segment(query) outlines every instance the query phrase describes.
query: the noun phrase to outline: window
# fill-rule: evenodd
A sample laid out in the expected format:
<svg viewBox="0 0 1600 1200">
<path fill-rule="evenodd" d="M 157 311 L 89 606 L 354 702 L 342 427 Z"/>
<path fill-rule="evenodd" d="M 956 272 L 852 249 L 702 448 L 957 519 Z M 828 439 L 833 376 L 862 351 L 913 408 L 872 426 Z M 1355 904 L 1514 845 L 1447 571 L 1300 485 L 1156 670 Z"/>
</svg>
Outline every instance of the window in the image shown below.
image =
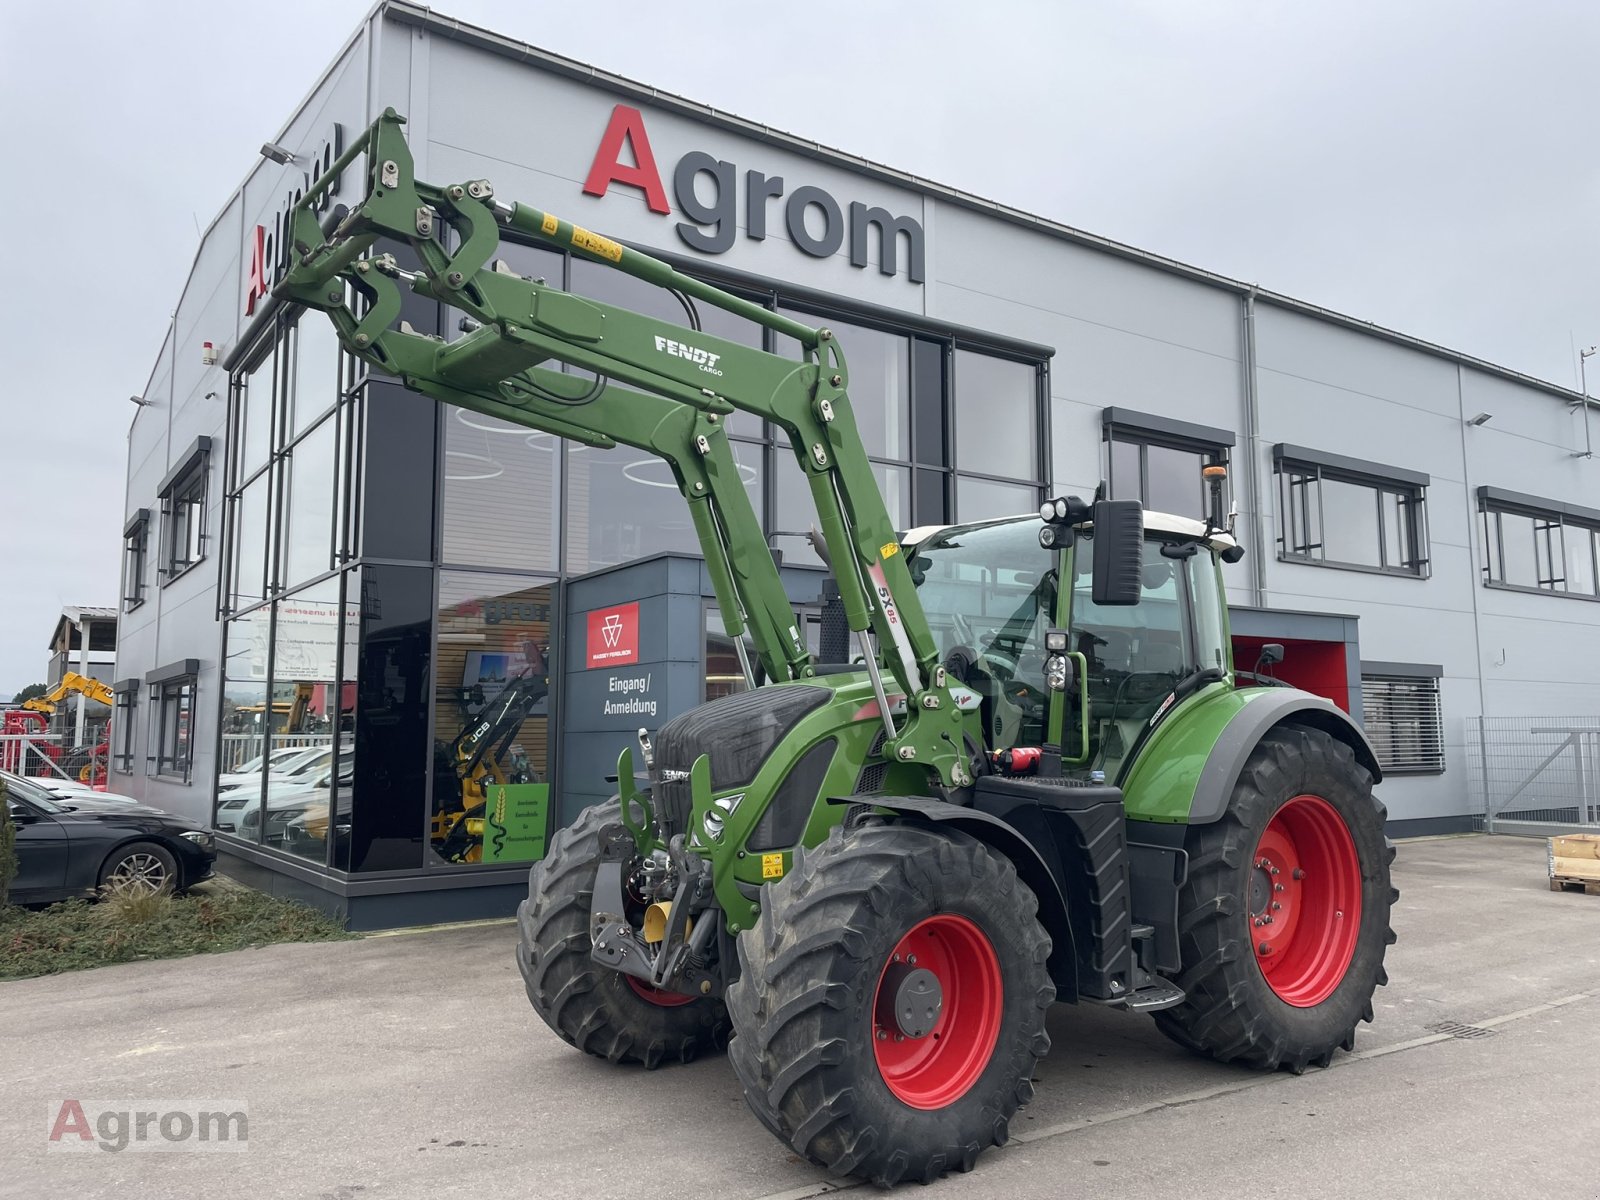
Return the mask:
<svg viewBox="0 0 1600 1200">
<path fill-rule="evenodd" d="M 1395 774 L 1440 774 L 1445 770 L 1438 667 L 1363 663 L 1361 687 L 1365 729 L 1384 772 Z"/>
<path fill-rule="evenodd" d="M 205 555 L 205 518 L 209 464 L 210 438 L 200 436 L 162 482 L 158 494 L 161 502 L 162 534 L 160 573 L 168 584 L 198 563 Z"/>
<path fill-rule="evenodd" d="M 115 687 L 115 704 L 112 722 L 112 738 L 113 742 L 112 769 L 124 773 L 132 773 L 136 742 L 135 731 L 136 708 L 138 696 L 138 684 L 136 680 L 117 683 Z"/>
<path fill-rule="evenodd" d="M 261 340 L 255 364 L 233 377 L 225 512 L 227 539 L 222 610 L 236 614 L 326 574 L 347 560 L 351 447 L 356 405 L 351 396 L 351 360 L 340 353 L 332 325 L 321 314 L 304 313 L 295 324 L 279 324 Z"/>
<path fill-rule="evenodd" d="M 125 610 L 131 611 L 143 603 L 149 524 L 149 511 L 141 508 L 127 526 L 124 535 L 122 595 Z"/>
<path fill-rule="evenodd" d="M 187 784 L 189 779 L 192 757 L 195 681 L 194 676 L 180 676 L 157 684 L 152 692 L 155 726 L 153 730 L 156 752 L 156 774 L 177 777 Z"/>
<path fill-rule="evenodd" d="M 1138 499 L 1147 509 L 1199 519 L 1209 511 L 1210 504 L 1202 474 L 1203 466 L 1220 463 L 1226 465 L 1236 437 L 1231 431 L 1114 407 L 1105 409 L 1102 419 L 1109 450 L 1109 487 L 1111 499 Z"/>
<path fill-rule="evenodd" d="M 560 649 L 553 634 L 554 584 L 516 576 L 445 571 L 440 573 L 434 672 L 434 776 L 428 840 L 438 865 L 529 862 L 543 857 L 551 807 L 551 684 Z M 629 696 L 656 703 L 648 686 Z M 651 676 L 639 673 L 641 685 Z"/>
<path fill-rule="evenodd" d="M 1487 586 L 1528 591 L 1547 592 L 1600 600 L 1600 511 L 1481 486 L 1477 491 L 1483 519 L 1483 575 Z"/>
<path fill-rule="evenodd" d="M 1281 443 L 1273 449 L 1279 484 L 1279 560 L 1420 577 L 1429 575 L 1425 495 L 1430 476 L 1402 468 L 1389 467 Z"/>
</svg>

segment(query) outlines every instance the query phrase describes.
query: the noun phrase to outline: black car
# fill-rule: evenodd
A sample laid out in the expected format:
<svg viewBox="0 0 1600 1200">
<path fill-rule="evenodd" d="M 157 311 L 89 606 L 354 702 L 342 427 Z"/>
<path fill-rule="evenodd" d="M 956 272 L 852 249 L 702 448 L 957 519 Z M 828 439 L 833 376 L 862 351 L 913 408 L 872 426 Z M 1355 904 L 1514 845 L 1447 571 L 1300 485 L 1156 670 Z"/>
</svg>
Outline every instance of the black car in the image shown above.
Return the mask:
<svg viewBox="0 0 1600 1200">
<path fill-rule="evenodd" d="M 154 892 L 181 891 L 211 875 L 217 854 L 212 833 L 193 822 L 141 805 L 62 802 L 28 780 L 8 775 L 5 781 L 8 808 L 16 831 L 17 874 L 10 888 L 10 900 L 20 904 L 46 903 L 94 893 L 103 887 Z"/>
</svg>

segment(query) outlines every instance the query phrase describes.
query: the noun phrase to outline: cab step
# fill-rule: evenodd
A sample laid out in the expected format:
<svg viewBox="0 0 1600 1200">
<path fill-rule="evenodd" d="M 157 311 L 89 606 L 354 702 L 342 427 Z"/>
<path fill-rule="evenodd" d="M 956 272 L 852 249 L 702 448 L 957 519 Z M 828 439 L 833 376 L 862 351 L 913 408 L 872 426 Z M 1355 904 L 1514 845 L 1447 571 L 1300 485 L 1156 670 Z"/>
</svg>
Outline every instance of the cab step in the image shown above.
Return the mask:
<svg viewBox="0 0 1600 1200">
<path fill-rule="evenodd" d="M 1165 979 L 1155 978 L 1147 985 L 1131 992 L 1120 998 L 1121 1002 L 1117 1006 L 1131 1012 L 1153 1012 L 1173 1007 L 1184 1002 L 1186 994 L 1183 989 Z"/>
<path fill-rule="evenodd" d="M 1185 1001 L 1186 995 L 1183 989 L 1167 980 L 1152 976 L 1150 982 L 1140 988 L 1108 997 L 1080 996 L 1080 1000 L 1130 1012 L 1151 1012 L 1173 1007 Z"/>
</svg>

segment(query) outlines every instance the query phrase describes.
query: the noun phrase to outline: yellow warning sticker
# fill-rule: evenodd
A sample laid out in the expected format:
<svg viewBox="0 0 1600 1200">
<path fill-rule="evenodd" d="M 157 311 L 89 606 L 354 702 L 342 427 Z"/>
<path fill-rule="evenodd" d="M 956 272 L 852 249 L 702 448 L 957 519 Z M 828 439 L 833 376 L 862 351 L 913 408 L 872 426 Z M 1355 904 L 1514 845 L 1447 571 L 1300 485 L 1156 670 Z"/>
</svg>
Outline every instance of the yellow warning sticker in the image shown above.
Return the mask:
<svg viewBox="0 0 1600 1200">
<path fill-rule="evenodd" d="M 762 855 L 762 878 L 767 879 L 782 878 L 784 874 L 783 854 L 779 853 L 768 853 Z"/>
<path fill-rule="evenodd" d="M 620 261 L 624 248 L 618 243 L 610 239 L 579 227 L 573 227 L 572 243 L 576 247 L 613 262 Z"/>
<path fill-rule="evenodd" d="M 886 559 L 899 553 L 899 547 L 897 543 L 892 542 L 885 545 L 880 548 L 880 558 Z"/>
<path fill-rule="evenodd" d="M 552 214 L 547 213 L 542 217 L 541 228 L 542 232 L 546 235 L 554 235 L 557 231 L 559 223 L 558 219 Z"/>
</svg>

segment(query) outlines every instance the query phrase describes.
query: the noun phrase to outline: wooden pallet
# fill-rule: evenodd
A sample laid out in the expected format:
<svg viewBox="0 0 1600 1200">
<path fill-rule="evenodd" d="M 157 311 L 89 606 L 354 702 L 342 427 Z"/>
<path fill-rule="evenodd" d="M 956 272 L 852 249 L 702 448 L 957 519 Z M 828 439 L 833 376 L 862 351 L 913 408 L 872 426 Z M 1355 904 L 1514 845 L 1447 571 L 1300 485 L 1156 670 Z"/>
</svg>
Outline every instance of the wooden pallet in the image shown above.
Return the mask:
<svg viewBox="0 0 1600 1200">
<path fill-rule="evenodd" d="M 1550 889 L 1554 892 L 1570 891 L 1582 893 L 1593 896 L 1600 895 L 1600 880 L 1563 877 L 1556 876 L 1550 878 Z"/>
<path fill-rule="evenodd" d="M 1600 895 L 1600 835 L 1588 834 L 1568 834 L 1549 838 L 1548 871 L 1552 891 L 1580 891 L 1590 895 Z"/>
</svg>

